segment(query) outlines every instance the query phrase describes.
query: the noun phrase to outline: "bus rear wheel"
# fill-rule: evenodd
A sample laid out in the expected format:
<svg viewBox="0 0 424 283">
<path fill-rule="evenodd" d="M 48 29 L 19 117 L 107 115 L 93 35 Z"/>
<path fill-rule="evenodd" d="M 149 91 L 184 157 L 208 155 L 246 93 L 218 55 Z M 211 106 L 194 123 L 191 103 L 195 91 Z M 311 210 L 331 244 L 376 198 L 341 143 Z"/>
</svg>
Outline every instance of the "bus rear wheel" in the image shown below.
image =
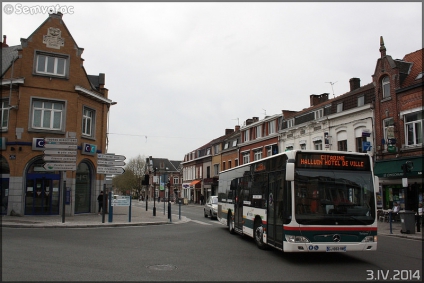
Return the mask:
<svg viewBox="0 0 424 283">
<path fill-rule="evenodd" d="M 259 249 L 266 249 L 266 246 L 264 242 L 263 243 L 263 238 L 264 232 L 262 224 L 260 220 L 256 220 L 254 224 L 254 240 Z"/>
<path fill-rule="evenodd" d="M 234 234 L 235 233 L 234 228 L 234 220 L 233 222 L 231 211 L 228 215 L 227 224 L 230 234 Z"/>
</svg>

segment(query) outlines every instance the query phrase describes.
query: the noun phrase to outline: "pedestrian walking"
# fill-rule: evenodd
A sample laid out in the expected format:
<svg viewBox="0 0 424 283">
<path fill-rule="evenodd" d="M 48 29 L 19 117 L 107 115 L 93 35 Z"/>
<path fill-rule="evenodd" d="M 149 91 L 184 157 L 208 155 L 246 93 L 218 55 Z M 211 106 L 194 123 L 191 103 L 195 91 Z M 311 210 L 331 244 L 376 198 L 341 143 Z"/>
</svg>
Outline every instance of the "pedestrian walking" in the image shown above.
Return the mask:
<svg viewBox="0 0 424 283">
<path fill-rule="evenodd" d="M 102 190 L 97 198 L 98 204 L 99 206 L 98 211 L 98 215 L 100 215 L 100 213 L 103 207 L 103 192 Z"/>
</svg>

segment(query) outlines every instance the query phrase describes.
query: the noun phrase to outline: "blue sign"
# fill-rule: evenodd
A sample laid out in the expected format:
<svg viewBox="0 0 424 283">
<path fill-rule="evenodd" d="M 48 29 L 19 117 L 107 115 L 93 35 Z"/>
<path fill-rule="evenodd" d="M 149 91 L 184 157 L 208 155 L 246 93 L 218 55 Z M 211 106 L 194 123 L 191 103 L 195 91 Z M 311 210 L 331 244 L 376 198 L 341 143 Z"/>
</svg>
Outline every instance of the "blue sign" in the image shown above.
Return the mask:
<svg viewBox="0 0 424 283">
<path fill-rule="evenodd" d="M 44 138 L 33 138 L 32 147 L 33 150 L 45 150 L 44 144 L 45 146 L 45 142 Z"/>
<path fill-rule="evenodd" d="M 370 142 L 368 141 L 363 141 L 362 144 L 362 151 L 371 151 L 371 149 L 372 147 Z"/>
<path fill-rule="evenodd" d="M 91 155 L 95 155 L 97 151 L 97 146 L 93 144 L 83 143 L 82 152 L 82 154 Z"/>
</svg>

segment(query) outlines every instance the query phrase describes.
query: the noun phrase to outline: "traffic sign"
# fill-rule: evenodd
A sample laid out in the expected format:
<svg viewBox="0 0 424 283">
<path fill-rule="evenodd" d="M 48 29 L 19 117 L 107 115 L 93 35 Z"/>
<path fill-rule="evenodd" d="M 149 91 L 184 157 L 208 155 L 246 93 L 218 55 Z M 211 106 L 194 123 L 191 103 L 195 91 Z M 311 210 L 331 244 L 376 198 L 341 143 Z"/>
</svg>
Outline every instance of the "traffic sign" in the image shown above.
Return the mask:
<svg viewBox="0 0 424 283">
<path fill-rule="evenodd" d="M 77 157 L 63 156 L 52 156 L 46 155 L 43 157 L 44 161 L 63 161 L 72 162 L 76 162 Z"/>
<path fill-rule="evenodd" d="M 76 164 L 74 163 L 46 163 L 42 166 L 47 170 L 54 171 L 76 171 Z"/>
<path fill-rule="evenodd" d="M 114 160 L 125 160 L 126 158 L 126 157 L 122 155 L 106 154 L 97 154 L 97 158 L 99 159 Z"/>
<path fill-rule="evenodd" d="M 98 165 L 115 166 L 125 166 L 126 163 L 123 161 L 112 161 L 102 160 L 98 160 L 97 163 Z"/>
<path fill-rule="evenodd" d="M 44 150 L 44 154 L 62 155 L 72 155 L 76 156 L 77 155 L 77 151 L 71 150 L 55 150 L 52 149 L 48 150 Z"/>
<path fill-rule="evenodd" d="M 111 206 L 130 206 L 130 196 L 116 196 L 116 198 L 112 199 L 112 203 Z"/>
<path fill-rule="evenodd" d="M 51 144 L 45 143 L 44 146 L 44 148 L 51 149 L 73 149 L 77 150 L 77 147 L 79 147 L 75 144 Z"/>
<path fill-rule="evenodd" d="M 61 143 L 62 144 L 67 144 L 65 143 L 72 144 L 76 144 L 78 140 L 75 138 L 45 138 L 45 143 L 57 144 Z"/>
<path fill-rule="evenodd" d="M 108 167 L 98 166 L 97 169 L 97 174 L 123 174 L 125 172 L 124 168 L 118 167 Z"/>
</svg>

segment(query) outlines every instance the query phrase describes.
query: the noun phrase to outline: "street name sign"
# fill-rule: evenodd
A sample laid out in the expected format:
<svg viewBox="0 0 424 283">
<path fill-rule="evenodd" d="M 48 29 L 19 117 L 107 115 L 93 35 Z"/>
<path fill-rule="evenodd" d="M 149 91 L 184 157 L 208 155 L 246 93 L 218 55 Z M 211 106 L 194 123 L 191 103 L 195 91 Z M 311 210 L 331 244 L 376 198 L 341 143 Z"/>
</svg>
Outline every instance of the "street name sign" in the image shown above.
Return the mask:
<svg viewBox="0 0 424 283">
<path fill-rule="evenodd" d="M 97 169 L 97 174 L 123 174 L 125 172 L 124 168 L 118 167 L 110 167 L 98 166 Z"/>
<path fill-rule="evenodd" d="M 112 161 L 102 160 L 98 160 L 97 163 L 98 165 L 113 166 L 124 166 L 126 163 L 122 161 Z"/>
<path fill-rule="evenodd" d="M 122 155 L 106 154 L 97 154 L 98 159 L 113 160 L 122 160 L 122 161 L 126 159 L 126 157 Z"/>
<path fill-rule="evenodd" d="M 73 150 L 58 150 L 50 149 L 48 150 L 44 150 L 44 154 L 50 155 L 70 155 L 75 156 L 77 155 L 77 151 Z"/>
<path fill-rule="evenodd" d="M 45 143 L 58 144 L 60 143 L 65 144 L 77 144 L 77 141 L 79 141 L 75 138 L 45 138 Z"/>
<path fill-rule="evenodd" d="M 45 143 L 44 146 L 44 148 L 51 149 L 72 149 L 77 150 L 77 147 L 79 147 L 75 144 L 51 144 Z"/>
<path fill-rule="evenodd" d="M 76 169 L 76 164 L 74 163 L 46 163 L 42 166 L 47 170 L 54 171 L 75 171 Z"/>
<path fill-rule="evenodd" d="M 77 158 L 76 157 L 66 156 L 52 156 L 46 155 L 43 157 L 44 161 L 59 161 L 72 162 L 76 162 Z"/>
</svg>

